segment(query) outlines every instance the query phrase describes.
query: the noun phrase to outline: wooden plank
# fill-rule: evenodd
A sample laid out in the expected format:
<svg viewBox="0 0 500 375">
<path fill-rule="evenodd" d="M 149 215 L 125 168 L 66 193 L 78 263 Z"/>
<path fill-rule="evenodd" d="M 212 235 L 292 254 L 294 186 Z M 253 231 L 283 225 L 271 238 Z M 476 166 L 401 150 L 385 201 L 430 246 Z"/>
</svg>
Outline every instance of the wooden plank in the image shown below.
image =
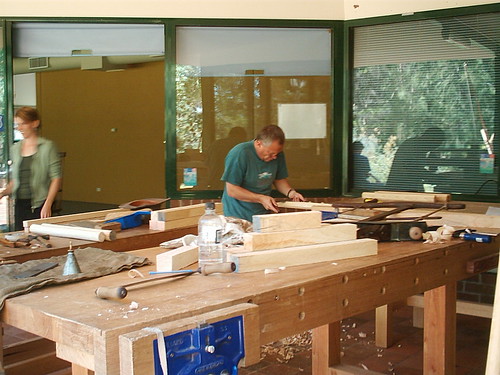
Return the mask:
<svg viewBox="0 0 500 375">
<path fill-rule="evenodd" d="M 332 323 L 315 328 L 312 331 L 312 373 L 315 375 L 330 375 L 330 367 L 341 364 L 341 347 L 340 343 L 341 335 L 341 322 L 337 321 Z"/>
<path fill-rule="evenodd" d="M 456 281 L 437 288 L 424 292 L 424 355 L 423 372 L 425 375 L 430 374 L 455 375 L 456 330 Z"/>
<path fill-rule="evenodd" d="M 188 217 L 188 218 L 172 220 L 170 221 L 158 221 L 150 220 L 149 225 L 150 230 L 156 230 L 163 231 L 180 228 L 197 226 L 199 218 L 197 217 Z"/>
<path fill-rule="evenodd" d="M 345 224 L 337 224 L 333 225 L 329 224 L 324 225 L 319 228 L 314 228 L 292 231 L 286 231 L 262 233 L 246 233 L 243 235 L 244 241 L 244 247 L 245 251 L 256 251 L 274 249 L 288 247 L 310 245 L 337 241 L 356 240 L 357 228 L 356 224 Z"/>
<path fill-rule="evenodd" d="M 40 219 L 36 219 L 23 221 L 23 225 L 26 232 L 28 232 L 29 228 L 32 224 L 53 223 L 53 224 L 67 222 L 87 220 L 94 219 L 104 219 L 106 215 L 111 214 L 120 213 L 128 211 L 120 208 L 115 209 L 96 211 L 74 214 L 59 216 L 55 216 L 48 218 Z"/>
<path fill-rule="evenodd" d="M 159 230 L 163 231 L 173 229 L 195 226 L 198 224 L 199 219 L 205 212 L 205 204 L 198 204 L 196 205 L 186 206 L 160 210 L 154 211 L 151 214 L 149 225 L 151 230 Z M 215 212 L 218 214 L 222 214 L 222 204 L 217 202 L 215 204 Z"/>
<path fill-rule="evenodd" d="M 73 348 L 69 346 L 57 343 L 56 346 L 56 353 L 58 357 L 79 366 L 80 367 L 85 369 L 94 370 L 95 366 L 94 357 L 92 354 Z"/>
<path fill-rule="evenodd" d="M 314 210 L 319 210 L 323 209 L 327 210 L 333 208 L 332 204 L 326 203 L 304 202 L 285 201 L 282 201 L 278 202 L 278 207 L 283 208 L 290 209 L 311 210 L 316 209 Z"/>
<path fill-rule="evenodd" d="M 489 304 L 479 303 L 457 300 L 456 303 L 456 313 L 461 314 L 485 318 L 492 318 L 493 312 L 493 305 Z M 407 298 L 407 305 L 416 308 L 424 308 L 424 297 L 420 295 L 415 295 Z"/>
<path fill-rule="evenodd" d="M 486 370 L 485 375 L 491 375 L 500 374 L 500 277 L 497 275 L 495 296 L 494 301 L 494 305 L 492 317 L 492 323 L 491 327 L 487 359 Z"/>
<path fill-rule="evenodd" d="M 436 213 L 434 216 L 440 216 L 442 219 L 434 219 L 428 223 L 434 225 L 448 225 L 453 226 L 457 229 L 464 228 L 500 228 L 500 216 L 470 213 L 462 211 L 447 211 L 443 210 Z M 414 216 L 421 216 L 429 213 L 433 211 L 432 209 L 411 209 L 399 214 L 391 215 L 392 218 Z"/>
<path fill-rule="evenodd" d="M 198 217 L 202 216 L 205 212 L 205 203 L 192 205 L 152 211 L 151 216 L 151 220 L 162 221 L 167 221 L 183 219 L 190 217 Z M 215 209 L 216 213 L 221 214 L 222 212 L 222 204 L 218 202 L 215 202 Z"/>
<path fill-rule="evenodd" d="M 321 227 L 321 212 L 317 211 L 307 211 L 303 212 L 297 212 L 277 214 L 259 215 L 253 215 L 253 231 L 261 233 L 285 231 L 313 228 L 317 228 Z"/>
<path fill-rule="evenodd" d="M 195 263 L 198 261 L 198 245 L 186 245 L 172 250 L 161 253 L 156 256 L 156 271 L 168 271 L 179 270 L 185 267 Z"/>
<path fill-rule="evenodd" d="M 238 316 L 243 316 L 244 333 L 245 365 L 248 366 L 259 362 L 260 358 L 259 315 L 258 313 L 259 307 L 253 304 L 244 303 L 241 304 L 205 313 L 197 316 L 182 319 L 158 325 L 157 327 L 163 331 L 164 336 L 168 336 L 180 332 L 192 329 L 198 327 L 200 323 L 212 323 Z M 120 375 L 149 375 L 154 373 L 153 352 L 153 340 L 157 339 L 157 335 L 153 332 L 146 330 L 141 330 L 119 336 L 120 370 Z"/>
<path fill-rule="evenodd" d="M 487 256 L 472 260 L 467 262 L 466 268 L 467 272 L 472 274 L 484 272 L 492 269 L 497 267 L 499 260 L 495 253 Z"/>
<path fill-rule="evenodd" d="M 374 192 L 363 192 L 361 197 L 365 198 L 378 199 L 384 201 L 401 201 L 414 202 L 437 203 L 443 203 L 451 201 L 451 195 L 443 193 L 427 193 L 409 192 L 387 191 L 376 191 Z"/>
<path fill-rule="evenodd" d="M 267 269 L 331 261 L 377 254 L 377 241 L 372 239 L 358 239 L 360 240 L 343 241 L 321 244 L 252 252 L 240 253 L 228 253 L 229 258 L 236 264 L 236 272 L 242 273 Z"/>
</svg>

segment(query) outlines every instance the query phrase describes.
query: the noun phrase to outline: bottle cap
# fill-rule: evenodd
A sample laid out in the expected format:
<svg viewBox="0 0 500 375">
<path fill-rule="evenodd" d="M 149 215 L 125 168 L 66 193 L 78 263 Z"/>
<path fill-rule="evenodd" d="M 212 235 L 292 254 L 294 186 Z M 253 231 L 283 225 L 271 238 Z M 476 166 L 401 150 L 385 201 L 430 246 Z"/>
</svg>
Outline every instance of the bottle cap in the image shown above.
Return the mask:
<svg viewBox="0 0 500 375">
<path fill-rule="evenodd" d="M 213 202 L 206 202 L 205 205 L 205 209 L 207 209 L 214 210 L 215 208 L 215 203 Z"/>
</svg>

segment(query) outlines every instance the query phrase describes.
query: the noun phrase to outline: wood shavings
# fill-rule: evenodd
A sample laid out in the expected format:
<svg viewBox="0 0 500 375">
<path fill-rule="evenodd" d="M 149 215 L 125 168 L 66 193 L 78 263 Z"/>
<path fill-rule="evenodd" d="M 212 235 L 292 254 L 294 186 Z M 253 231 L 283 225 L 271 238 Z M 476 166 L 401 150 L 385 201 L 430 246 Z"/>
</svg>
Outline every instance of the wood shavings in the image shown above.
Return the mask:
<svg viewBox="0 0 500 375">
<path fill-rule="evenodd" d="M 131 278 L 135 278 L 139 277 L 141 278 L 145 278 L 145 277 L 141 272 L 136 269 L 132 269 L 128 271 L 128 277 Z"/>
<path fill-rule="evenodd" d="M 312 340 L 312 331 L 306 331 L 306 332 L 296 335 L 291 336 L 270 344 L 262 346 L 262 353 L 263 357 L 268 355 L 272 356 L 276 356 L 276 361 L 283 363 L 287 363 L 294 357 L 296 353 L 301 352 L 305 350 L 311 350 Z"/>
<path fill-rule="evenodd" d="M 267 268 L 265 269 L 264 270 L 264 274 L 269 274 L 281 272 L 280 271 L 278 268 Z"/>
<path fill-rule="evenodd" d="M 359 332 L 358 335 L 360 338 L 366 338 L 367 336 L 368 335 L 364 332 Z"/>
<path fill-rule="evenodd" d="M 440 227 L 435 231 L 429 231 L 422 234 L 422 236 L 425 241 L 424 243 L 445 243 L 445 242 L 450 240 L 455 229 L 453 227 L 446 225 L 442 225 L 444 226 Z"/>
</svg>

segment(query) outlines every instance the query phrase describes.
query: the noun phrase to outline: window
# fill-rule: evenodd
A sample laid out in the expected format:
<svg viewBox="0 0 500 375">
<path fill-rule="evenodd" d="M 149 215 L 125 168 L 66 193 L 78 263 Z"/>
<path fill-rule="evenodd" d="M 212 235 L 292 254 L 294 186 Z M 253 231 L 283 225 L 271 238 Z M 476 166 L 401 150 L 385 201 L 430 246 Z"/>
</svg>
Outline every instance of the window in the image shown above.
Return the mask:
<svg viewBox="0 0 500 375">
<path fill-rule="evenodd" d="M 287 136 L 285 147 L 290 182 L 295 188 L 309 189 L 330 188 L 330 147 L 331 59 L 331 29 L 291 28 L 212 27 L 178 27 L 176 31 L 176 58 L 177 116 L 176 129 L 177 145 L 176 186 L 179 191 L 198 190 L 221 190 L 223 186 L 221 179 L 226 153 L 236 144 L 253 138 L 263 126 L 273 124 L 281 126 Z"/>
<path fill-rule="evenodd" d="M 498 77 L 500 73 L 498 54 L 500 43 L 499 33 L 500 13 L 484 14 L 366 26 L 354 28 L 353 91 L 352 186 L 353 190 L 383 190 L 432 191 L 459 194 L 498 195 L 498 168 L 495 159 L 499 146 L 495 117 L 498 113 Z"/>
</svg>

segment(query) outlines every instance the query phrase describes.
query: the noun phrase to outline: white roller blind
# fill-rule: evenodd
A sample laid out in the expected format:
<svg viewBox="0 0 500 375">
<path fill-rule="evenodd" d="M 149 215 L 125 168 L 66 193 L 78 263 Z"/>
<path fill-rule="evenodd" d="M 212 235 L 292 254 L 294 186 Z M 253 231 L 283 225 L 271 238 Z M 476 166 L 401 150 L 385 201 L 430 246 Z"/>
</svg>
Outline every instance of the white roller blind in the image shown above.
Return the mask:
<svg viewBox="0 0 500 375">
<path fill-rule="evenodd" d="M 76 50 L 90 50 L 92 55 L 97 56 L 144 55 L 164 54 L 164 34 L 163 25 L 129 24 L 91 24 L 69 23 L 22 23 L 14 23 L 13 29 L 14 51 L 14 57 L 59 57 L 72 56 L 72 52 Z"/>
</svg>

